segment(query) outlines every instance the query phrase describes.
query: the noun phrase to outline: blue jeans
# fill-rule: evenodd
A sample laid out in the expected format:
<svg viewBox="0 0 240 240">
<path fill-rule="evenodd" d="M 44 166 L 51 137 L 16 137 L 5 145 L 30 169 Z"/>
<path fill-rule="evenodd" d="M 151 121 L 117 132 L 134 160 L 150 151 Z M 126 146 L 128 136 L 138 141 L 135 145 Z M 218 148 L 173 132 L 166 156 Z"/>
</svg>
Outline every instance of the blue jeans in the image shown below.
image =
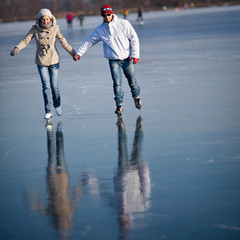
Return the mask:
<svg viewBox="0 0 240 240">
<path fill-rule="evenodd" d="M 140 88 L 137 83 L 135 76 L 135 74 L 133 64 L 131 60 L 130 62 L 130 58 L 126 58 L 128 59 L 120 60 L 109 60 L 109 64 L 113 82 L 113 89 L 115 97 L 115 101 L 117 106 L 121 106 L 123 105 L 123 101 L 124 93 L 122 89 L 122 69 L 124 74 L 128 81 L 129 86 L 131 90 L 132 96 L 135 99 L 139 98 L 140 92 Z"/>
<path fill-rule="evenodd" d="M 52 111 L 52 101 L 55 109 L 61 105 L 61 101 L 59 87 L 58 75 L 59 69 L 59 62 L 58 64 L 47 66 L 43 66 L 37 65 L 41 80 L 42 86 L 42 91 L 44 100 L 45 112 L 47 113 L 51 113 Z"/>
</svg>

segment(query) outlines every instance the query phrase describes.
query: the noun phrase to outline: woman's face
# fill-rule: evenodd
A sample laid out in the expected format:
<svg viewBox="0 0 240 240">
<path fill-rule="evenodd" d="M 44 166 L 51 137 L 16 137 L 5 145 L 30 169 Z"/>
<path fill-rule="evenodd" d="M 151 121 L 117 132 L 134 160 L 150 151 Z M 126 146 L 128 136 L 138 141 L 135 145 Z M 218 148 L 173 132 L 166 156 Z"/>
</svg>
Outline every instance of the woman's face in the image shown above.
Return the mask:
<svg viewBox="0 0 240 240">
<path fill-rule="evenodd" d="M 41 18 L 41 22 L 45 25 L 49 24 L 51 20 L 52 19 L 48 16 L 42 16 Z"/>
</svg>

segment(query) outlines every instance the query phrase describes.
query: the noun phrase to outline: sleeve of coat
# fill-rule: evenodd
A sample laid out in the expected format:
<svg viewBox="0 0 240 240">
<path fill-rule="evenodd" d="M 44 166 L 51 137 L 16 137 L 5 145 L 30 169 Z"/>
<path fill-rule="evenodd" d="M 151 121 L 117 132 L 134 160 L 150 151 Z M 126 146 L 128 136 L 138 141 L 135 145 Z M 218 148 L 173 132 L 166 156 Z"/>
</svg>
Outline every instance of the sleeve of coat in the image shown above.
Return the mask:
<svg viewBox="0 0 240 240">
<path fill-rule="evenodd" d="M 130 23 L 128 21 L 127 36 L 130 42 L 131 50 L 130 57 L 137 58 L 141 57 L 140 56 L 140 48 L 139 39 L 136 32 Z"/>
<path fill-rule="evenodd" d="M 59 41 L 64 49 L 71 55 L 73 55 L 75 51 L 72 47 L 68 42 L 64 36 L 62 34 L 59 28 L 59 26 L 57 26 L 58 30 L 57 31 L 57 36 L 56 36 Z"/>
<path fill-rule="evenodd" d="M 34 36 L 34 33 L 33 26 L 26 35 L 15 47 L 16 47 L 20 50 L 21 50 L 27 46 Z"/>
<path fill-rule="evenodd" d="M 101 40 L 98 33 L 97 34 L 97 30 L 95 30 L 85 41 L 81 43 L 81 44 L 78 48 L 76 52 L 77 54 L 81 56 L 89 50 L 89 49 L 100 41 L 101 41 Z"/>
</svg>

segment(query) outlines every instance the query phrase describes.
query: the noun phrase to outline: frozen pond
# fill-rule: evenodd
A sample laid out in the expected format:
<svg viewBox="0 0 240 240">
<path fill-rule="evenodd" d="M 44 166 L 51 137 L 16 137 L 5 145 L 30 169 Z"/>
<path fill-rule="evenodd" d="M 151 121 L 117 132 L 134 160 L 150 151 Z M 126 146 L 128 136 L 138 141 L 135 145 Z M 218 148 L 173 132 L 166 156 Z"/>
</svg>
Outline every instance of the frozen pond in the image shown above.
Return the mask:
<svg viewBox="0 0 240 240">
<path fill-rule="evenodd" d="M 62 117 L 53 116 L 53 129 L 45 127 L 43 102 L 40 81 L 34 61 L 35 47 L 34 40 L 14 58 L 9 55 L 10 51 L 29 30 L 34 21 L 7 23 L 0 23 L 0 192 L 0 239 L 5 240 L 30 239 L 39 240 L 76 239 L 95 240 L 99 239 L 108 240 L 128 239 L 133 240 L 157 240 L 161 239 L 176 240 L 240 240 L 240 46 L 240 6 L 228 7 L 192 9 L 182 11 L 152 12 L 144 14 L 145 26 L 136 25 L 136 14 L 130 14 L 129 19 L 139 35 L 141 47 L 141 59 L 135 67 L 137 79 L 141 87 L 141 95 L 143 107 L 140 113 L 135 107 L 126 82 L 124 82 L 125 106 L 122 122 L 118 122 L 114 112 L 115 108 L 112 89 L 112 82 L 107 62 L 103 57 L 101 42 L 93 48 L 78 62 L 74 62 L 58 43 L 58 49 L 61 55 L 60 80 L 63 113 Z M 86 17 L 82 30 L 75 19 L 73 31 L 67 31 L 65 19 L 58 19 L 58 23 L 64 35 L 75 48 L 86 38 L 101 21 L 101 17 Z"/>
</svg>

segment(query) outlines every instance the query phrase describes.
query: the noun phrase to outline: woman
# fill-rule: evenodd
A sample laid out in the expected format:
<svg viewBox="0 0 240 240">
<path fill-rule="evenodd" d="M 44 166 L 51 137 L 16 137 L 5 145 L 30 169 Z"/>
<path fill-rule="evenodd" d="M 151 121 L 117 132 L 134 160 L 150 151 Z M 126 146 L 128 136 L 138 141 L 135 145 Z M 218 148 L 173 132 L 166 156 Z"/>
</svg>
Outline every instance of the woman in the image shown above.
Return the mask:
<svg viewBox="0 0 240 240">
<path fill-rule="evenodd" d="M 36 21 L 36 25 L 33 25 L 29 32 L 27 34 L 11 52 L 10 55 L 15 57 L 18 53 L 18 52 L 27 46 L 33 37 L 35 37 L 36 45 L 36 53 L 35 62 L 37 65 L 41 80 L 42 84 L 42 89 L 45 107 L 45 119 L 50 119 L 52 116 L 52 102 L 58 116 L 62 115 L 61 105 L 61 101 L 59 87 L 58 75 L 60 58 L 57 50 L 55 46 L 56 38 L 58 39 L 64 49 L 72 56 L 75 52 L 61 33 L 58 25 L 56 25 L 56 18 L 52 14 L 50 10 L 44 8 L 39 11 Z"/>
</svg>

